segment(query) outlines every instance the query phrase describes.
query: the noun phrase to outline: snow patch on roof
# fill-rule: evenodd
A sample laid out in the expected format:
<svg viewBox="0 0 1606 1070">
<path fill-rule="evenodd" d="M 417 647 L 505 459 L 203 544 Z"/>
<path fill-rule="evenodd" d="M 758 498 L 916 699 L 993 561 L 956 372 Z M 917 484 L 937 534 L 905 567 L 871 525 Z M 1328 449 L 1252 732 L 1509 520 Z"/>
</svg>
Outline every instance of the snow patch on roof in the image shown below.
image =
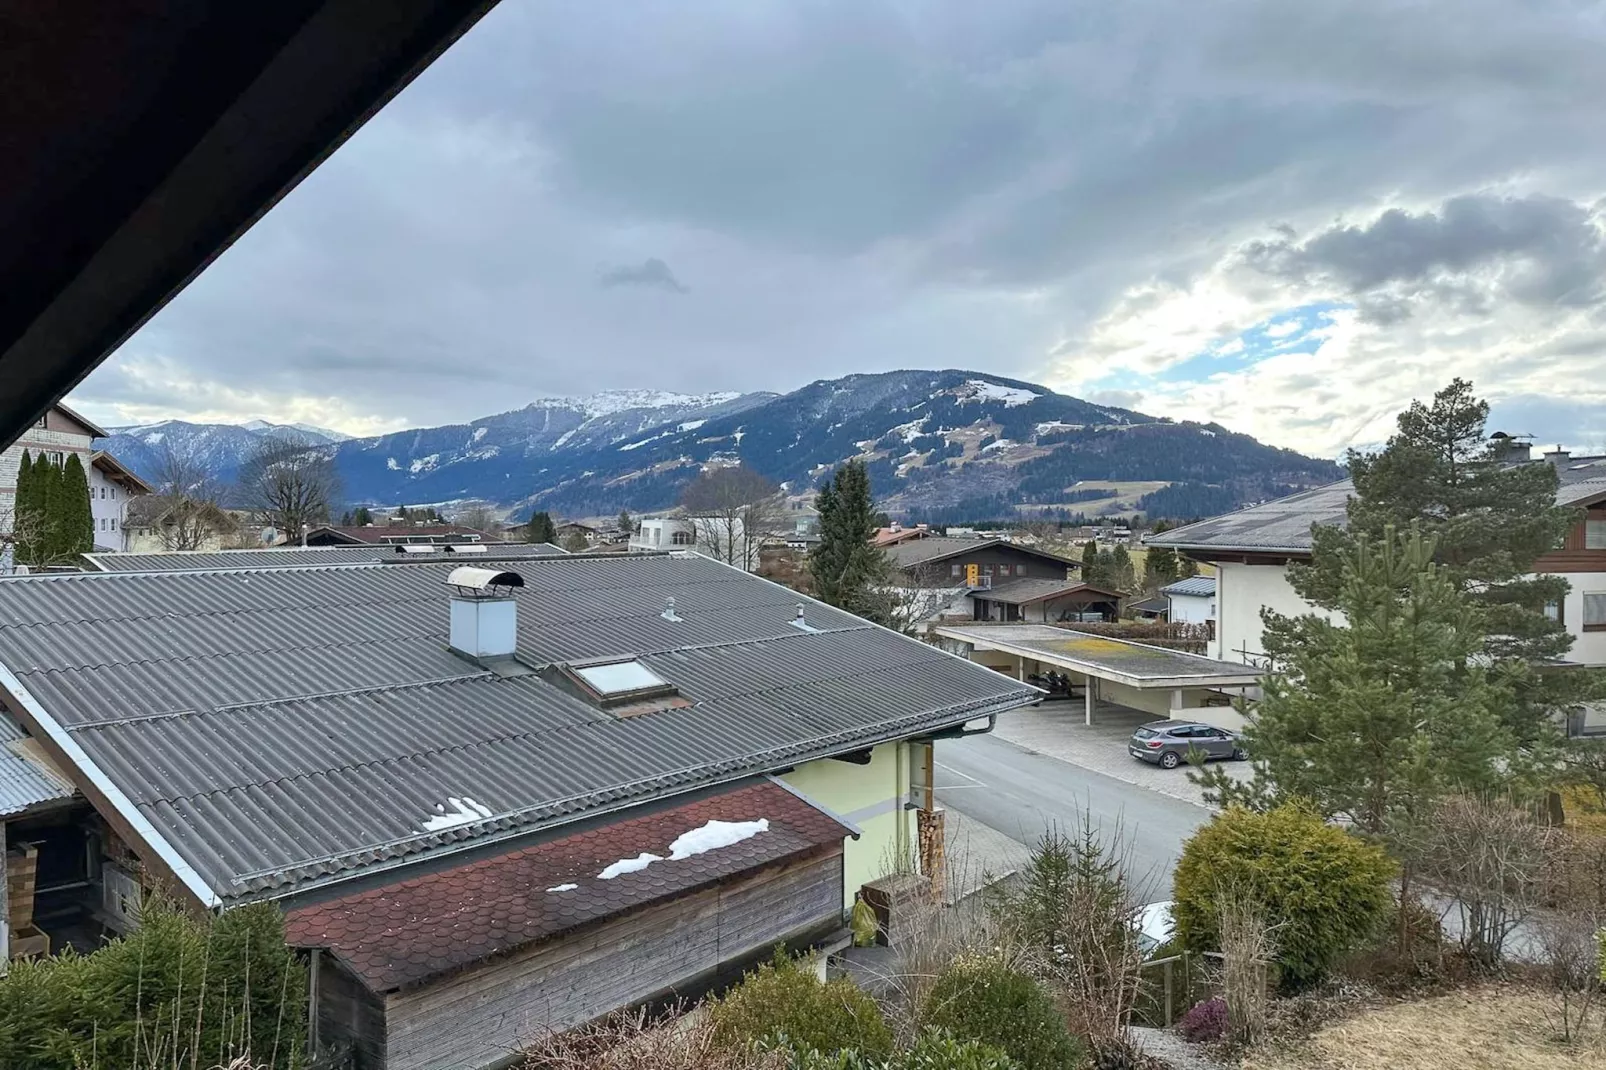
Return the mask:
<svg viewBox="0 0 1606 1070">
<path fill-rule="evenodd" d="M 565 883 L 556 886 L 547 888 L 546 891 L 550 893 L 559 893 L 572 891 L 577 889 L 578 885 L 574 883 Z"/>
<path fill-rule="evenodd" d="M 711 820 L 698 828 L 683 834 L 671 844 L 670 860 L 679 860 L 736 844 L 769 830 L 768 819 L 759 819 L 754 821 L 734 822 Z"/>
<path fill-rule="evenodd" d="M 445 805 L 437 804 L 435 808 L 436 814 L 425 819 L 422 823 L 422 827 L 429 832 L 439 831 L 478 822 L 493 815 L 491 810 L 469 797 L 449 797 Z"/>
<path fill-rule="evenodd" d="M 622 859 L 607 866 L 598 874 L 598 878 L 604 880 L 610 880 L 622 875 L 642 870 L 654 862 L 663 861 L 663 857 L 655 854 L 644 852 L 634 858 L 630 859 Z"/>
</svg>

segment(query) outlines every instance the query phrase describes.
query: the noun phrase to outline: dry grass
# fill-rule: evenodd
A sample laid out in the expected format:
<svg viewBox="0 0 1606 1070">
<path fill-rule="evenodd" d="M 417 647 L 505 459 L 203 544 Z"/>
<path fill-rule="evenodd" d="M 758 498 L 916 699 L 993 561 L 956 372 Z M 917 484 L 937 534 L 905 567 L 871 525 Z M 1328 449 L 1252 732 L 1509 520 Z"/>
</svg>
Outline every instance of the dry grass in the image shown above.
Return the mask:
<svg viewBox="0 0 1606 1070">
<path fill-rule="evenodd" d="M 1257 1052 L 1244 1061 L 1242 1070 L 1518 1070 L 1597 1070 L 1606 1065 L 1606 1046 L 1597 1030 L 1594 1044 L 1564 1045 L 1557 1040 L 1551 998 L 1545 994 L 1518 988 L 1492 986 L 1444 996 L 1368 1010 L 1319 1030 L 1311 1037 L 1283 1050 Z"/>
</svg>

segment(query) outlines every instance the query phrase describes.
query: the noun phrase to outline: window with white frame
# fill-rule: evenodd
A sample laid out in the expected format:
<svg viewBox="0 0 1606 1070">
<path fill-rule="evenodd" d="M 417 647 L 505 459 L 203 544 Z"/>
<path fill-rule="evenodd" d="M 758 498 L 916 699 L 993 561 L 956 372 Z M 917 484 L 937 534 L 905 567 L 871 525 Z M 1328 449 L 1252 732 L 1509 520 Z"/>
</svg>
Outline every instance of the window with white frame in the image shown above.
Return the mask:
<svg viewBox="0 0 1606 1070">
<path fill-rule="evenodd" d="M 1606 518 L 1600 519 L 1589 519 L 1585 520 L 1584 543 L 1584 549 L 1606 549 Z"/>
</svg>

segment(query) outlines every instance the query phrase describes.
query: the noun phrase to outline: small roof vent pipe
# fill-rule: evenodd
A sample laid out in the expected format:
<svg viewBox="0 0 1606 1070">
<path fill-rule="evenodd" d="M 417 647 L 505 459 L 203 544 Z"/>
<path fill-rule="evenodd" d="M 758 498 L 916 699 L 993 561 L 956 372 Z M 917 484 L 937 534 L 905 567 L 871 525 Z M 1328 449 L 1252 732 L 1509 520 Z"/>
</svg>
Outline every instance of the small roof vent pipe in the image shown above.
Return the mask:
<svg viewBox="0 0 1606 1070">
<path fill-rule="evenodd" d="M 676 612 L 676 600 L 674 596 L 667 596 L 665 600 L 665 606 L 660 616 L 667 621 L 675 622 L 679 622 L 683 620 Z"/>
</svg>

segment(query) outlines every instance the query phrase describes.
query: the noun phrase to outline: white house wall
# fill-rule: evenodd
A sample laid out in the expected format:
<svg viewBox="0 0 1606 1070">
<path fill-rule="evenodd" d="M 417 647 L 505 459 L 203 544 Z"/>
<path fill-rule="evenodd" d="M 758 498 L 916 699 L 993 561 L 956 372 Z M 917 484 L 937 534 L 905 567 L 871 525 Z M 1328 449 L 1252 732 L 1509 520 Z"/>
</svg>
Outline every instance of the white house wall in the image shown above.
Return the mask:
<svg viewBox="0 0 1606 1070">
<path fill-rule="evenodd" d="M 91 465 L 88 474 L 91 509 L 94 525 L 94 542 L 96 546 L 121 551 L 128 549 L 125 528 L 127 501 L 127 490 L 118 483 L 108 480 L 100 469 Z"/>
<path fill-rule="evenodd" d="M 1215 601 L 1215 596 L 1168 595 L 1169 607 L 1169 619 L 1174 623 L 1207 623 L 1212 617 L 1212 605 Z"/>
<path fill-rule="evenodd" d="M 1583 610 L 1583 597 L 1585 593 L 1606 593 L 1606 572 L 1564 573 L 1562 577 L 1570 583 L 1572 588 L 1565 600 L 1563 611 L 1563 621 L 1574 636 L 1574 644 L 1568 656 L 1570 660 L 1595 665 L 1606 665 L 1606 631 L 1582 632 Z"/>
<path fill-rule="evenodd" d="M 1257 664 L 1264 656 L 1261 610 L 1264 606 L 1285 615 L 1292 616 L 1315 612 L 1334 618 L 1340 616 L 1319 610 L 1300 597 L 1289 584 L 1287 566 L 1282 565 L 1222 563 L 1216 566 L 1217 637 L 1211 649 L 1211 656 L 1223 660 Z"/>
</svg>

